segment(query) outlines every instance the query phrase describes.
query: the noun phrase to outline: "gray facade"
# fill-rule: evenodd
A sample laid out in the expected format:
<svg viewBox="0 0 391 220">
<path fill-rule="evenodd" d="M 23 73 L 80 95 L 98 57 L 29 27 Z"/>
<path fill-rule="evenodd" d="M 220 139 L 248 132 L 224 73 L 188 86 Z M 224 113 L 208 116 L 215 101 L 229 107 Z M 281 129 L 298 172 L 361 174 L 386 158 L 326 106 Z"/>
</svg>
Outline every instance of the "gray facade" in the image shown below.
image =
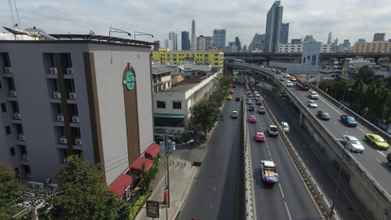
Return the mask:
<svg viewBox="0 0 391 220">
<path fill-rule="evenodd" d="M 138 104 L 134 111 L 138 118 L 144 121 L 138 125 L 138 152 L 143 152 L 149 144 L 153 143 L 152 100 L 145 97 L 152 97 L 150 65 L 150 49 L 146 47 L 97 43 L 91 41 L 75 40 L 61 40 L 57 41 L 2 41 L 0 51 L 3 58 L 0 63 L 0 104 L 6 106 L 0 117 L 0 162 L 8 164 L 14 168 L 22 178 L 41 182 L 48 178 L 53 178 L 64 163 L 71 145 L 75 153 L 94 164 L 100 164 L 104 172 L 106 181 L 109 185 L 119 174 L 129 167 L 130 160 L 128 156 L 129 142 L 126 131 L 130 125 L 126 124 L 125 115 L 123 80 L 124 65 L 128 62 L 134 67 L 136 74 L 136 85 Z"/>
<path fill-rule="evenodd" d="M 280 44 L 288 44 L 289 36 L 289 23 L 282 23 L 280 31 Z"/>
<path fill-rule="evenodd" d="M 226 30 L 224 29 L 215 29 L 213 32 L 213 48 L 220 49 L 224 49 L 226 44 Z"/>
<path fill-rule="evenodd" d="M 254 51 L 263 50 L 265 46 L 265 34 L 260 34 L 256 33 L 253 38 L 249 46 L 249 51 Z"/>
<path fill-rule="evenodd" d="M 174 51 L 178 50 L 178 40 L 177 33 L 173 32 L 169 32 L 168 47 L 170 50 Z"/>
<path fill-rule="evenodd" d="M 196 50 L 197 48 L 197 41 L 196 32 L 195 21 L 193 18 L 191 28 L 191 50 Z"/>
<path fill-rule="evenodd" d="M 189 32 L 186 31 L 182 31 L 181 34 L 181 42 L 182 50 L 190 50 L 190 45 Z"/>
<path fill-rule="evenodd" d="M 280 1 L 277 1 L 273 3 L 273 4 L 267 15 L 266 31 L 265 46 L 264 51 L 266 52 L 270 52 L 274 53 L 278 52 L 279 48 L 280 34 L 282 19 L 283 12 L 283 8 L 284 7 L 280 6 Z"/>
</svg>

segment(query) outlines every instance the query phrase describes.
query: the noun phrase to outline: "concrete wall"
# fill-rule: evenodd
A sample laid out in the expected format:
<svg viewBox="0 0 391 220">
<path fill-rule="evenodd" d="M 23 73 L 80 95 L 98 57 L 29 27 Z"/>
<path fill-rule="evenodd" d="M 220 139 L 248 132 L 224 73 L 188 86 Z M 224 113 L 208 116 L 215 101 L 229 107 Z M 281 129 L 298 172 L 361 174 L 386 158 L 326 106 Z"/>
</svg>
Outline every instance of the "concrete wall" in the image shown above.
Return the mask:
<svg viewBox="0 0 391 220">
<path fill-rule="evenodd" d="M 0 51 L 8 52 L 10 57 L 17 94 L 17 100 L 22 118 L 22 123 L 26 140 L 25 144 L 31 170 L 31 179 L 37 181 L 43 181 L 48 177 L 54 177 L 61 166 L 62 162 L 59 155 L 59 149 L 65 149 L 67 146 L 58 144 L 58 138 L 55 133 L 55 126 L 59 124 L 54 122 L 54 118 L 51 100 L 52 94 L 48 92 L 47 71 L 44 66 L 43 53 L 71 53 L 74 72 L 75 90 L 77 94 L 77 99 L 80 121 L 83 156 L 91 161 L 94 157 L 93 153 L 91 135 L 89 128 L 90 124 L 87 100 L 87 92 L 85 87 L 84 66 L 82 56 L 82 52 L 87 49 L 86 44 L 67 44 L 27 43 L 23 44 L 19 43 L 8 43 L 2 45 Z M 0 142 L 2 151 L 17 144 L 14 137 L 5 144 Z M 1 93 L 6 94 L 6 89 L 3 89 Z"/>
<path fill-rule="evenodd" d="M 133 48 L 131 51 L 120 48 L 113 47 L 111 51 L 104 48 L 94 47 L 93 50 L 95 57 L 96 73 L 97 89 L 99 104 L 103 151 L 104 157 L 104 164 L 107 184 L 109 184 L 125 170 L 129 167 L 127 148 L 126 118 L 125 113 L 123 86 L 123 73 L 126 63 L 130 63 L 134 68 L 136 73 L 137 95 L 137 100 L 138 104 L 137 109 L 139 120 L 139 134 L 140 152 L 143 152 L 153 142 L 152 111 L 152 101 L 151 78 L 149 52 L 145 49 Z"/>
</svg>

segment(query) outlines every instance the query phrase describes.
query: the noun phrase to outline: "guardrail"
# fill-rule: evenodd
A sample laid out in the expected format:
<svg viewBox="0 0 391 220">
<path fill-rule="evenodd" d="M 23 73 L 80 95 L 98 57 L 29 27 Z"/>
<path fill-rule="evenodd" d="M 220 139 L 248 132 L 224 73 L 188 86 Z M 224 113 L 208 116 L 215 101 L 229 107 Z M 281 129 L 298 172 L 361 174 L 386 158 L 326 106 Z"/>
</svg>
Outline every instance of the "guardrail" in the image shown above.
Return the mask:
<svg viewBox="0 0 391 220">
<path fill-rule="evenodd" d="M 386 132 L 369 121 L 360 115 L 358 114 L 348 107 L 332 97 L 324 91 L 321 89 L 316 87 L 312 87 L 312 89 L 316 90 L 319 93 L 329 101 L 335 105 L 337 107 L 343 111 L 344 111 L 350 114 L 356 118 L 361 124 L 368 128 L 369 128 L 374 131 L 381 134 L 388 142 L 391 142 L 391 135 Z"/>
<path fill-rule="evenodd" d="M 265 109 L 272 118 L 274 122 L 279 128 L 281 132 L 281 138 L 284 143 L 287 147 L 287 150 L 293 161 L 302 178 L 303 182 L 305 183 L 306 187 L 310 193 L 313 200 L 316 204 L 318 210 L 322 216 L 323 219 L 336 219 L 334 220 L 340 219 L 336 211 L 332 209 L 332 206 L 327 197 L 323 192 L 302 159 L 289 139 L 286 134 L 283 130 L 279 122 L 274 115 L 268 105 L 265 105 Z"/>
<path fill-rule="evenodd" d="M 250 140 L 248 134 L 246 121 L 247 115 L 246 106 L 242 98 L 241 104 L 242 106 L 241 122 L 242 136 L 242 142 L 244 149 L 244 179 L 245 201 L 245 220 L 252 220 L 257 219 L 255 203 L 254 182 L 252 162 Z"/>
</svg>

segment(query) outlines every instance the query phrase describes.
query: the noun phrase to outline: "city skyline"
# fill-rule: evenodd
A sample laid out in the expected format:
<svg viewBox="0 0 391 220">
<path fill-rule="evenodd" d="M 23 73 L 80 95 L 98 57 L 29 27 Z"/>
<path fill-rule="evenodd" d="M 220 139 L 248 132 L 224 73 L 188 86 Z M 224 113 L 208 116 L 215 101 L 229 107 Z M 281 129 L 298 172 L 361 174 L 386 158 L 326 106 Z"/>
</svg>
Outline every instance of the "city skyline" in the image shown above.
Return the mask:
<svg viewBox="0 0 391 220">
<path fill-rule="evenodd" d="M 174 1 L 158 2 L 153 3 L 112 1 L 94 5 L 72 0 L 67 5 L 47 0 L 32 1 L 17 1 L 22 26 L 35 26 L 40 27 L 50 33 L 87 33 L 91 30 L 98 34 L 107 34 L 108 27 L 113 26 L 131 31 L 152 32 L 155 36 L 154 40 L 162 41 L 170 30 L 178 33 L 183 30 L 190 31 L 189 24 L 194 17 L 197 24 L 197 35 L 211 35 L 214 29 L 227 29 L 227 41 L 233 40 L 235 36 L 239 36 L 244 44 L 249 44 L 255 33 L 263 33 L 266 22 L 266 13 L 273 2 L 257 2 L 252 0 L 242 1 L 233 1 L 223 0 L 206 3 L 211 7 L 205 8 L 206 2 L 200 1 L 196 2 L 184 1 L 178 2 Z M 328 32 L 333 32 L 333 35 L 341 40 L 348 39 L 355 43 L 359 38 L 371 40 L 375 32 L 385 32 L 387 37 L 391 34 L 391 29 L 387 27 L 386 23 L 390 8 L 385 0 L 369 1 L 361 1 L 358 5 L 353 5 L 351 0 L 320 2 L 286 0 L 281 2 L 284 9 L 284 22 L 289 22 L 293 27 L 290 34 L 290 38 L 302 38 L 307 34 L 312 34 L 315 38 L 326 42 Z M 7 4 L 1 4 L 0 9 L 0 19 L 3 21 L 2 25 L 12 25 L 11 16 Z M 371 10 L 370 16 L 364 12 Z M 231 16 L 234 12 L 237 16 Z M 309 15 L 313 19 L 307 19 Z"/>
</svg>

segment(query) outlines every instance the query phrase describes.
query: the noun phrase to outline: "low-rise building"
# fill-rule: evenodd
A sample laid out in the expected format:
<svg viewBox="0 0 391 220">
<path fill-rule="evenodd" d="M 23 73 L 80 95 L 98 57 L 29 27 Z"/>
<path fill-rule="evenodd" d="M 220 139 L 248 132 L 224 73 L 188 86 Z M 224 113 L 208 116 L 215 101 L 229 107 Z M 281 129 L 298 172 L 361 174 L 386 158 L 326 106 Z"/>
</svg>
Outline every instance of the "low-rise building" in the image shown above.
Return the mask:
<svg viewBox="0 0 391 220">
<path fill-rule="evenodd" d="M 390 53 L 391 51 L 391 42 L 383 41 L 375 41 L 373 42 L 356 42 L 353 47 L 352 50 L 353 53 Z"/>
<path fill-rule="evenodd" d="M 224 65 L 224 53 L 218 50 L 198 51 L 171 51 L 167 49 L 162 48 L 158 51 L 152 52 L 152 58 L 155 63 L 166 64 L 180 65 L 186 63 L 190 63 L 207 65 L 211 65 L 214 67 L 218 67 L 222 68 Z"/>
<path fill-rule="evenodd" d="M 222 72 L 220 70 L 214 73 L 205 71 L 203 75 L 199 74 L 191 76 L 186 75 L 184 80 L 171 88 L 154 94 L 153 101 L 154 122 L 155 132 L 155 139 L 159 140 L 164 135 L 168 135 L 176 137 L 180 136 L 183 132 L 191 116 L 191 107 L 193 106 L 201 100 L 207 97 L 215 87 L 215 80 Z"/>
<path fill-rule="evenodd" d="M 280 44 L 279 47 L 279 53 L 302 53 L 303 51 L 303 43 L 290 43 L 288 44 Z M 331 44 L 322 44 L 321 47 L 321 53 L 331 53 L 335 52 L 335 50 Z"/>
</svg>

